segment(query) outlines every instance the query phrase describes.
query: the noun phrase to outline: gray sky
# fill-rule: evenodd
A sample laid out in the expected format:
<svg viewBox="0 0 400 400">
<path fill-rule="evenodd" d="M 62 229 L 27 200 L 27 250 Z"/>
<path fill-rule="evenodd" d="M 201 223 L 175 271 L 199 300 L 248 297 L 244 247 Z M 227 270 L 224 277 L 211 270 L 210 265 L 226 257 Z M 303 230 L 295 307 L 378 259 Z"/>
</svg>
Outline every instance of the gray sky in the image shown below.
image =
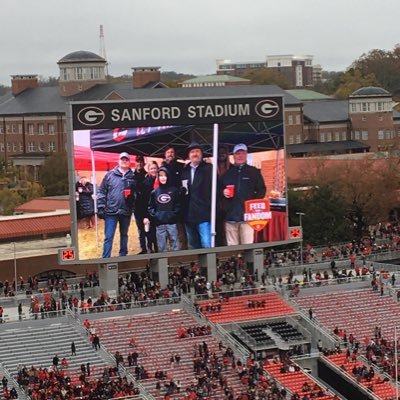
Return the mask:
<svg viewBox="0 0 400 400">
<path fill-rule="evenodd" d="M 326 70 L 343 70 L 362 54 L 376 48 L 391 50 L 400 40 L 398 17 L 400 13 L 400 0 L 383 0 L 379 2 L 371 0 L 228 0 L 49 0 L 0 0 L 1 17 L 0 30 L 0 84 L 10 85 L 10 75 L 35 73 L 44 76 L 58 76 L 57 61 L 71 51 L 86 50 L 99 53 L 99 25 L 104 24 L 105 42 L 110 74 L 115 75 L 130 74 L 132 66 L 160 65 L 163 71 L 173 70 L 193 74 L 203 74 L 214 73 L 216 69 L 215 59 L 230 59 L 234 61 L 263 61 L 266 55 L 283 54 L 309 54 L 314 56 L 314 63 L 319 64 Z"/>
</svg>

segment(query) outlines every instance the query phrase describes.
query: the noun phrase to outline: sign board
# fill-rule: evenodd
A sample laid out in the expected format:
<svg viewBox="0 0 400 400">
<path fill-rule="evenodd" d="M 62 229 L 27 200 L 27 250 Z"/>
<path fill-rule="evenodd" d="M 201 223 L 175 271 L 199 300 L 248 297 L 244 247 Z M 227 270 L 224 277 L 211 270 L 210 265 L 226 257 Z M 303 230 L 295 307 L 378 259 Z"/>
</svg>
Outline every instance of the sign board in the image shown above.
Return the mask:
<svg viewBox="0 0 400 400">
<path fill-rule="evenodd" d="M 302 227 L 300 226 L 292 226 L 294 227 L 289 227 L 288 234 L 289 232 L 289 240 L 303 239 L 303 234 Z"/>
</svg>

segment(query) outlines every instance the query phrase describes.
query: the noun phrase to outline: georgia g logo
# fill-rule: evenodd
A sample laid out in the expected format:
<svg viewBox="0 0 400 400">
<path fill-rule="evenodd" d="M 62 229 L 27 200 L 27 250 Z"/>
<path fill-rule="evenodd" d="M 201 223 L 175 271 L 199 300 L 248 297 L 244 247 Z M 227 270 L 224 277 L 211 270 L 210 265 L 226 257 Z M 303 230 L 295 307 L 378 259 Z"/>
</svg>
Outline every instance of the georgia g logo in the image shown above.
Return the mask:
<svg viewBox="0 0 400 400">
<path fill-rule="evenodd" d="M 170 202 L 171 200 L 171 196 L 167 193 L 162 193 L 164 194 L 160 194 L 157 198 L 157 201 L 162 204 L 165 204 Z"/>
<path fill-rule="evenodd" d="M 260 117 L 265 118 L 271 118 L 278 114 L 280 110 L 280 108 L 279 104 L 274 101 L 269 99 L 266 99 L 259 102 L 255 105 L 255 111 Z"/>
<path fill-rule="evenodd" d="M 105 115 L 104 111 L 97 107 L 93 106 L 89 106 L 84 108 L 80 110 L 77 116 L 78 120 L 84 125 L 89 126 L 95 126 L 100 124 L 105 119 Z"/>
</svg>

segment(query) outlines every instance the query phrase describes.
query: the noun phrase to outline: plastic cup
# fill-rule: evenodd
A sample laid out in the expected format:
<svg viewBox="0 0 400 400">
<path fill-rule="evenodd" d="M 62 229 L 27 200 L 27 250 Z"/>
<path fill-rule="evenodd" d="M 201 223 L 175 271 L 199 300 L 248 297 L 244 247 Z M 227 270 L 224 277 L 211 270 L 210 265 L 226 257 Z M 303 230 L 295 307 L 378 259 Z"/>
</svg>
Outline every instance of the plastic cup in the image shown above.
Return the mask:
<svg viewBox="0 0 400 400">
<path fill-rule="evenodd" d="M 144 224 L 144 228 L 145 232 L 149 232 L 150 230 L 150 223 L 148 222 Z"/>
<path fill-rule="evenodd" d="M 125 199 L 131 194 L 131 189 L 124 189 L 124 191 L 123 191 Z"/>
<path fill-rule="evenodd" d="M 226 190 L 227 188 L 229 192 L 229 196 L 230 198 L 234 197 L 235 193 L 235 185 L 227 185 L 226 188 Z"/>
</svg>

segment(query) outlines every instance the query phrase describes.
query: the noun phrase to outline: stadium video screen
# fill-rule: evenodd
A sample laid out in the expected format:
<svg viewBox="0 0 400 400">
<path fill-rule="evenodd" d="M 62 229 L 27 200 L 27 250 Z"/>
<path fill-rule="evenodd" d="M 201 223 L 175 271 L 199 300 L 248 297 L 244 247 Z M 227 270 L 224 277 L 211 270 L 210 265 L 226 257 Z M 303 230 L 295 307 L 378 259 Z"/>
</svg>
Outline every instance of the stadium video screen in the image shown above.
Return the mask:
<svg viewBox="0 0 400 400">
<path fill-rule="evenodd" d="M 251 98 L 207 99 L 176 101 L 127 102 L 73 103 L 71 112 L 73 129 L 70 154 L 73 173 L 70 173 L 71 202 L 74 209 L 73 238 L 79 260 L 113 261 L 117 257 L 133 259 L 140 255 L 164 254 L 168 257 L 182 254 L 186 250 L 210 248 L 212 252 L 227 246 L 259 244 L 287 240 L 287 213 L 282 98 Z"/>
</svg>

